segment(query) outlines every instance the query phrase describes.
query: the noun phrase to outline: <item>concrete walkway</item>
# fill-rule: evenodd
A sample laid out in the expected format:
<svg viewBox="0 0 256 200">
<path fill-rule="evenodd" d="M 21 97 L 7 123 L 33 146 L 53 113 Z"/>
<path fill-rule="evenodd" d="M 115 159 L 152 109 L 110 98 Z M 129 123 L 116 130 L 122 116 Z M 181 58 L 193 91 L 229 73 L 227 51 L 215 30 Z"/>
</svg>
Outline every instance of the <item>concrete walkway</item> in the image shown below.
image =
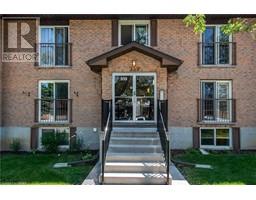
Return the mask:
<svg viewBox="0 0 256 200">
<path fill-rule="evenodd" d="M 82 185 L 99 185 L 100 166 L 100 162 L 98 162 L 91 171 L 83 182 Z M 189 184 L 184 177 L 179 171 L 173 163 L 171 163 L 170 170 L 170 171 L 172 178 L 172 184 L 173 186 L 180 185 L 184 186 L 185 185 L 189 185 Z"/>
<path fill-rule="evenodd" d="M 100 169 L 100 161 L 98 161 L 94 167 L 83 182 L 82 185 L 99 185 L 99 181 Z"/>
<path fill-rule="evenodd" d="M 189 184 L 182 174 L 180 172 L 173 163 L 171 163 L 170 170 L 170 172 L 172 176 L 172 184 L 173 186 L 180 185 L 184 186 L 185 185 L 189 185 Z"/>
</svg>

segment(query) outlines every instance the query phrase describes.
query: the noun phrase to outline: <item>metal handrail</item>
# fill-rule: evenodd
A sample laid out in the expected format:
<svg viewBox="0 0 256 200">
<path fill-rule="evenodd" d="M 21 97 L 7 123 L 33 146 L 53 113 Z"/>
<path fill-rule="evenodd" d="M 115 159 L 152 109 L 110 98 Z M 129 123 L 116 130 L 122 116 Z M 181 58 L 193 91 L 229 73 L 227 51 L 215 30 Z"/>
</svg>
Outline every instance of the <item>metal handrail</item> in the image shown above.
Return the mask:
<svg viewBox="0 0 256 200">
<path fill-rule="evenodd" d="M 107 120 L 106 125 L 104 129 L 104 134 L 102 140 L 102 149 L 101 147 L 102 152 L 101 157 L 102 155 L 101 164 L 101 181 L 103 185 L 104 181 L 104 174 L 105 166 L 106 154 L 108 149 L 109 143 L 110 138 L 112 129 L 110 121 L 111 121 L 111 108 L 110 111 L 109 111 Z"/>
<path fill-rule="evenodd" d="M 170 146 L 167 130 L 165 126 L 165 124 L 163 118 L 162 112 L 161 111 L 159 106 L 160 123 L 159 121 L 159 134 L 162 148 L 164 153 L 166 166 L 167 180 L 167 184 L 169 184 L 169 173 L 170 157 Z M 160 127 L 161 125 L 163 129 L 163 132 Z"/>
</svg>

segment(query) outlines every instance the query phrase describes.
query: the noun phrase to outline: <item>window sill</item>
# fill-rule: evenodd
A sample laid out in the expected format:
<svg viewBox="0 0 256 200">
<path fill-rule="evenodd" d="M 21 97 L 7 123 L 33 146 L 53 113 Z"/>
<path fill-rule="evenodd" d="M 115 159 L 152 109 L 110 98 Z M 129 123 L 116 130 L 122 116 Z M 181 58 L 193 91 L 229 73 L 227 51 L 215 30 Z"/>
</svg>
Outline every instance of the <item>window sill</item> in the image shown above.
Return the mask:
<svg viewBox="0 0 256 200">
<path fill-rule="evenodd" d="M 40 69 L 60 69 L 58 68 L 63 69 L 69 69 L 73 67 L 70 65 L 64 65 L 62 66 L 35 66 L 35 68 Z"/>
<path fill-rule="evenodd" d="M 199 121 L 201 122 L 196 122 L 200 125 L 234 125 L 237 123 L 235 122 L 230 122 L 232 121 L 228 122 L 224 122 L 212 121 Z"/>
<path fill-rule="evenodd" d="M 228 64 L 226 65 L 199 65 L 199 68 L 234 68 L 237 66 L 235 65 Z"/>
<path fill-rule="evenodd" d="M 48 126 L 55 127 L 67 127 L 72 124 L 72 123 L 68 121 L 66 122 L 37 122 L 35 126 L 34 127 L 38 126 L 39 127 L 50 127 Z"/>
<path fill-rule="evenodd" d="M 233 148 L 230 146 L 221 146 L 207 145 L 200 145 L 201 150 L 202 149 L 217 150 L 230 150 Z"/>
</svg>

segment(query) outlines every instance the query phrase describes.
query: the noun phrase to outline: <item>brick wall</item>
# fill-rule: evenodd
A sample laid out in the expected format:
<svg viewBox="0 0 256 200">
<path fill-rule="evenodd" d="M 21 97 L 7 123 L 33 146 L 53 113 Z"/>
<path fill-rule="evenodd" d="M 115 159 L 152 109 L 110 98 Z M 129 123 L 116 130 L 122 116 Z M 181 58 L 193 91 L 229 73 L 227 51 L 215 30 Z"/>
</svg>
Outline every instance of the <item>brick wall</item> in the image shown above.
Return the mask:
<svg viewBox="0 0 256 200">
<path fill-rule="evenodd" d="M 142 71 L 157 71 L 157 79 L 161 88 L 168 89 L 169 115 L 169 126 L 177 126 L 188 127 L 196 125 L 196 100 L 199 96 L 200 89 L 199 87 L 200 79 L 231 79 L 233 82 L 233 97 L 237 99 L 237 126 L 255 126 L 256 122 L 256 65 L 255 67 L 256 60 L 255 55 L 256 43 L 251 38 L 250 34 L 239 34 L 235 35 L 234 39 L 237 44 L 237 65 L 233 68 L 201 68 L 197 66 L 197 42 L 199 42 L 199 36 L 194 34 L 191 28 L 186 28 L 181 20 L 168 20 L 158 20 L 158 44 L 157 49 L 185 61 L 178 70 L 178 71 L 167 75 L 165 69 L 159 68 L 159 62 L 149 57 L 136 52 L 131 52 L 109 62 L 109 67 L 103 70 L 102 75 L 92 72 L 85 62 L 87 60 L 112 49 L 111 44 L 111 20 L 70 20 L 70 41 L 73 45 L 72 57 L 72 68 L 50 69 L 40 69 L 35 67 L 33 63 L 4 63 L 2 83 L 2 94 L 3 106 L 2 113 L 4 126 L 32 126 L 34 123 L 34 100 L 37 96 L 39 80 L 61 79 L 70 80 L 71 85 L 70 92 L 70 96 L 73 100 L 73 126 L 89 127 L 100 126 L 101 112 L 101 99 L 107 99 L 111 98 L 111 72 L 116 72 L 127 71 L 131 63 L 131 59 L 135 58 Z M 22 94 L 22 90 L 32 92 L 30 97 Z M 79 96 L 74 95 L 74 91 L 79 91 Z"/>
</svg>

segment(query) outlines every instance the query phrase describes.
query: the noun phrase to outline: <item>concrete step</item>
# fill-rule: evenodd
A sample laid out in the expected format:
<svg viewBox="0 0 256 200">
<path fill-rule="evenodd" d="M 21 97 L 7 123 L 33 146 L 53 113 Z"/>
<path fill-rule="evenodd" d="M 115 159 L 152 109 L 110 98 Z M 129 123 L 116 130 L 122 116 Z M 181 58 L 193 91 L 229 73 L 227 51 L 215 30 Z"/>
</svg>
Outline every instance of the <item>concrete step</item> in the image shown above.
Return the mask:
<svg viewBox="0 0 256 200">
<path fill-rule="evenodd" d="M 111 173 L 116 172 L 131 172 L 135 173 L 139 172 L 148 173 L 165 173 L 166 171 L 165 163 L 163 162 L 106 162 L 105 165 L 105 172 Z"/>
<path fill-rule="evenodd" d="M 114 152 L 119 153 L 117 152 L 124 153 L 142 153 L 162 153 L 162 150 L 161 145 L 133 145 L 115 144 L 110 144 L 108 150 L 110 152 Z"/>
<path fill-rule="evenodd" d="M 130 132 L 132 131 L 124 132 L 114 132 L 114 130 L 111 134 L 111 137 L 141 137 L 145 138 L 150 137 L 150 138 L 154 137 L 158 137 L 158 133 L 156 132 Z"/>
<path fill-rule="evenodd" d="M 133 145 L 133 144 L 137 145 L 135 144 L 150 145 L 156 145 L 160 144 L 160 139 L 156 137 L 145 137 L 147 138 L 141 137 L 111 137 L 111 142 L 109 143 L 114 144 L 128 144 Z"/>
<path fill-rule="evenodd" d="M 126 153 L 112 153 L 108 152 L 106 157 L 106 161 L 109 162 L 117 161 L 120 162 L 135 162 L 139 161 L 143 162 L 152 161 L 160 162 L 164 162 L 164 158 L 162 153 L 130 153 L 132 152 Z"/>
<path fill-rule="evenodd" d="M 165 184 L 167 183 L 167 178 L 166 173 L 104 173 L 104 184 L 132 184 L 136 185 L 143 184 L 150 184 L 154 185 Z M 170 176 L 169 181 L 171 184 L 171 178 Z"/>
</svg>

